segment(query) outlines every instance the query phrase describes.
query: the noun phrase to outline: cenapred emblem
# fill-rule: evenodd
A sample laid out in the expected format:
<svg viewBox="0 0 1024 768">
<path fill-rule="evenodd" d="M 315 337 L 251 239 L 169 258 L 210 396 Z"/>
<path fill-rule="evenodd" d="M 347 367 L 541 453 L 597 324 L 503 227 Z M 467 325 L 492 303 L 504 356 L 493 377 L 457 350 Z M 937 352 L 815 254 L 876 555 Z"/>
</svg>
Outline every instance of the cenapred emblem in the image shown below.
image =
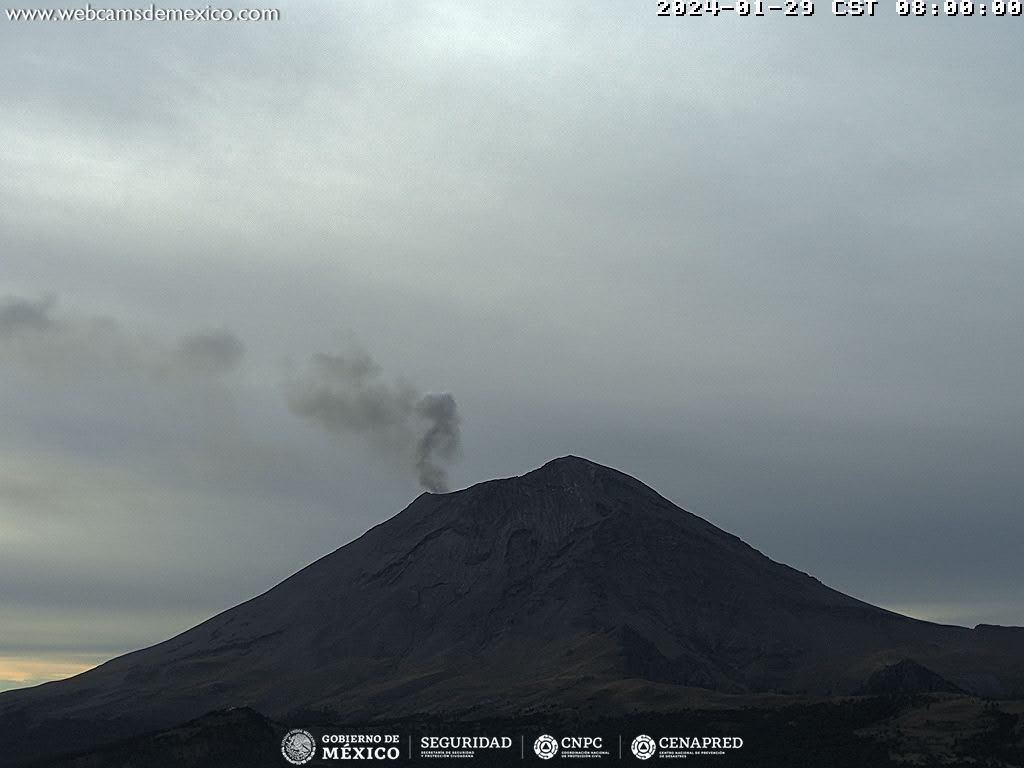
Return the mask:
<svg viewBox="0 0 1024 768">
<path fill-rule="evenodd" d="M 549 735 L 545 734 L 537 738 L 534 744 L 534 750 L 538 757 L 545 760 L 553 758 L 558 753 L 558 744 L 555 738 Z"/>
<path fill-rule="evenodd" d="M 282 754 L 287 761 L 294 765 L 301 765 L 310 761 L 315 756 L 316 746 L 314 737 L 307 731 L 300 729 L 293 729 L 287 733 L 283 739 L 281 748 Z"/>
<path fill-rule="evenodd" d="M 642 760 L 646 760 L 654 756 L 656 749 L 656 744 L 653 738 L 645 734 L 641 734 L 632 741 L 631 750 L 636 757 Z"/>
</svg>

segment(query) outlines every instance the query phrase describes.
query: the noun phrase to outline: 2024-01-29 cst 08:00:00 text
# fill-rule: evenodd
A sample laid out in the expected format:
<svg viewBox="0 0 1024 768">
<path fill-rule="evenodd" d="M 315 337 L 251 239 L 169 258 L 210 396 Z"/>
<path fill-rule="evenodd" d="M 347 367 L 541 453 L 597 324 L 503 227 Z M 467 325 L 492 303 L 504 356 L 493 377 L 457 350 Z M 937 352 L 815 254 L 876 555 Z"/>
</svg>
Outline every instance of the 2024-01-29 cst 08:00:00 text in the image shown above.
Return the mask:
<svg viewBox="0 0 1024 768">
<path fill-rule="evenodd" d="M 732 4 L 727 5 L 718 0 L 656 0 L 657 15 L 663 17 L 706 16 L 718 16 L 724 12 L 732 12 L 740 16 L 762 16 L 779 14 L 787 16 L 813 16 L 815 11 L 815 0 L 785 0 L 781 3 L 768 0 L 734 0 Z M 1020 17 L 1024 8 L 1023 0 L 992 0 L 986 3 L 973 0 L 944 0 L 940 3 L 926 0 L 897 0 L 895 7 L 897 15 L 905 17 L 942 16 L 964 17 L 1007 16 Z M 833 16 L 875 16 L 879 0 L 831 0 L 830 9 Z"/>
</svg>

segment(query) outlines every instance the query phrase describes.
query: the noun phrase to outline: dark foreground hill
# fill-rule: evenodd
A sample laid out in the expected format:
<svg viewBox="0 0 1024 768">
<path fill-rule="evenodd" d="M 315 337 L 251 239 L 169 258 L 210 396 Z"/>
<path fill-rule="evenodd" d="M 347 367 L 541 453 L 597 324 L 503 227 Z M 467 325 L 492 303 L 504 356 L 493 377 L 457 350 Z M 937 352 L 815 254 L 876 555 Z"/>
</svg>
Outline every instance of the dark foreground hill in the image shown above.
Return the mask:
<svg viewBox="0 0 1024 768">
<path fill-rule="evenodd" d="M 996 697 L 1024 696 L 1024 629 L 983 627 L 972 630 L 917 621 L 858 601 L 765 556 L 699 517 L 680 509 L 632 477 L 582 459 L 566 456 L 522 477 L 491 481 L 455 493 L 422 495 L 404 511 L 268 591 L 164 643 L 121 657 L 71 679 L 0 695 L 0 743 L 11 744 L 9 759 L 37 756 L 40 743 L 54 749 L 84 748 L 189 721 L 217 708 L 248 707 L 283 723 L 298 712 L 327 711 L 348 721 L 398 718 L 420 713 L 513 717 L 536 711 L 673 711 L 715 693 L 742 696 L 765 694 L 840 695 L 891 684 L 907 695 L 916 684 Z M 906 660 L 913 663 L 888 676 L 878 672 Z"/>
</svg>

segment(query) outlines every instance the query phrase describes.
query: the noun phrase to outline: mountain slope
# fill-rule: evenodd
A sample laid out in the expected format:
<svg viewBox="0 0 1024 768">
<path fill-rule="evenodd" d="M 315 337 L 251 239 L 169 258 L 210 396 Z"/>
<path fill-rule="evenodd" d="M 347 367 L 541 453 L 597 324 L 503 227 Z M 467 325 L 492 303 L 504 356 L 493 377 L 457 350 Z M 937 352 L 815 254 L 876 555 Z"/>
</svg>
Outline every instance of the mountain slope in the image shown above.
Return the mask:
<svg viewBox="0 0 1024 768">
<path fill-rule="evenodd" d="M 691 686 L 736 694 L 775 691 L 821 694 L 854 692 L 878 669 L 909 658 L 965 690 L 997 696 L 1024 695 L 1024 629 L 943 627 L 897 615 L 838 593 L 805 574 L 771 560 L 728 533 L 679 508 L 630 476 L 582 459 L 566 456 L 522 477 L 487 482 L 452 494 L 423 494 L 404 511 L 266 592 L 164 643 L 119 658 L 72 679 L 0 695 L 0 736 L 15 721 L 45 730 L 44 716 L 56 723 L 105 721 L 104 731 L 122 735 L 181 722 L 218 708 L 246 705 L 277 719 L 302 708 L 327 708 L 345 717 L 393 717 L 420 711 L 516 712 L 539 706 L 628 706 L 644 690 L 678 706 Z"/>
</svg>

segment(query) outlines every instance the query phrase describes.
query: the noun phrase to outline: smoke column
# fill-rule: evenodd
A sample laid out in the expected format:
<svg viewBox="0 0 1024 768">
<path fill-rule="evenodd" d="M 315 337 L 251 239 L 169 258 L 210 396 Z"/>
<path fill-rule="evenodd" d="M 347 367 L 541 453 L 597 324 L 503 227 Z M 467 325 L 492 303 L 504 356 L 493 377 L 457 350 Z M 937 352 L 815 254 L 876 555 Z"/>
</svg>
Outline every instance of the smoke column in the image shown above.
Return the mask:
<svg viewBox="0 0 1024 768">
<path fill-rule="evenodd" d="M 449 488 L 448 467 L 457 456 L 460 448 L 460 420 L 455 399 L 451 394 L 423 394 L 410 382 L 403 380 L 391 383 L 384 379 L 381 369 L 367 353 L 361 351 L 345 355 L 315 354 L 307 369 L 291 383 L 288 400 L 291 412 L 337 435 L 358 434 L 366 438 L 375 449 L 411 460 L 422 486 L 432 492 L 446 492 Z"/>
</svg>

